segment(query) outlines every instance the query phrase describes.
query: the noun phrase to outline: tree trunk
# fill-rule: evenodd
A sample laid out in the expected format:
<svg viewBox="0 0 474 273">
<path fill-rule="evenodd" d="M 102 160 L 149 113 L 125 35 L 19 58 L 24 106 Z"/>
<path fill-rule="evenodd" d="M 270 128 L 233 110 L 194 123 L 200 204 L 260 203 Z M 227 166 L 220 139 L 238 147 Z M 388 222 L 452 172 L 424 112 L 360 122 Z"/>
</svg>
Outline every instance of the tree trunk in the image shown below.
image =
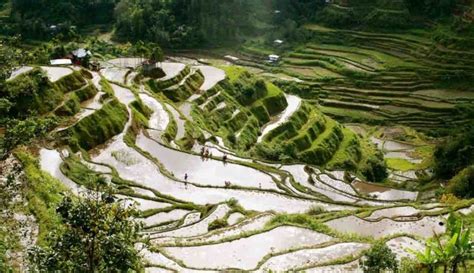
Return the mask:
<svg viewBox="0 0 474 273">
<path fill-rule="evenodd" d="M 458 269 L 457 271 L 458 266 L 458 262 L 456 261 L 455 260 L 452 264 L 452 271 L 450 272 L 454 273 L 457 273 Z"/>
</svg>

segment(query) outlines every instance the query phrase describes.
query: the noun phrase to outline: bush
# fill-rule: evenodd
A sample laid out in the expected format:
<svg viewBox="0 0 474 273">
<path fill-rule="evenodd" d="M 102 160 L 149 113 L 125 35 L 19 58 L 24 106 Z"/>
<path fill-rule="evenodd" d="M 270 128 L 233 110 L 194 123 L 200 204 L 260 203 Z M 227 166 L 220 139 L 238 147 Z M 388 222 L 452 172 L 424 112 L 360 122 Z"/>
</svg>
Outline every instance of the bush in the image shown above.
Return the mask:
<svg viewBox="0 0 474 273">
<path fill-rule="evenodd" d="M 308 210 L 307 214 L 316 216 L 317 215 L 321 214 L 327 211 L 321 206 L 315 206 L 317 205 L 313 206 Z"/>
<path fill-rule="evenodd" d="M 370 250 L 369 249 L 360 262 L 364 272 L 369 273 L 376 273 L 385 272 L 386 270 L 390 270 L 397 273 L 398 265 L 397 261 L 396 256 L 384 242 L 378 242 L 374 244 Z"/>
<path fill-rule="evenodd" d="M 448 187 L 448 192 L 449 192 L 460 198 L 474 198 L 474 165 L 472 165 L 459 172 L 455 177 L 450 180 Z"/>
<path fill-rule="evenodd" d="M 226 227 L 228 224 L 226 220 L 224 219 L 216 219 L 216 220 L 210 223 L 208 227 L 209 232 L 210 231 Z"/>
<path fill-rule="evenodd" d="M 6 83 L 4 88 L 0 91 L 0 97 L 2 97 L 10 102 L 8 114 L 13 117 L 27 117 L 36 113 L 43 114 L 55 108 L 59 104 L 62 99 L 62 92 L 50 82 L 44 72 L 40 69 L 33 69 L 31 72 L 25 73 Z"/>
<path fill-rule="evenodd" d="M 375 155 L 377 156 L 373 156 L 368 159 L 367 160 L 364 167 L 363 167 L 361 171 L 367 180 L 375 182 L 380 182 L 387 178 L 388 176 L 387 168 L 386 164 L 383 159 L 383 155 L 379 154 Z"/>
<path fill-rule="evenodd" d="M 10 120 L 7 125 L 5 135 L 3 146 L 4 150 L 8 151 L 14 148 L 19 145 L 23 144 L 27 144 L 31 142 L 34 138 L 45 136 L 47 132 L 48 132 L 57 125 L 57 119 L 53 118 L 30 118 L 25 120 Z"/>
<path fill-rule="evenodd" d="M 468 132 L 459 136 L 450 138 L 438 146 L 434 154 L 435 158 L 435 164 L 434 171 L 437 177 L 447 179 L 452 178 L 454 175 L 468 166 L 474 164 L 474 126 Z"/>
<path fill-rule="evenodd" d="M 415 273 L 419 272 L 418 263 L 416 260 L 404 257 L 404 258 L 401 259 L 400 263 L 400 267 L 399 272 L 406 273 Z"/>
</svg>

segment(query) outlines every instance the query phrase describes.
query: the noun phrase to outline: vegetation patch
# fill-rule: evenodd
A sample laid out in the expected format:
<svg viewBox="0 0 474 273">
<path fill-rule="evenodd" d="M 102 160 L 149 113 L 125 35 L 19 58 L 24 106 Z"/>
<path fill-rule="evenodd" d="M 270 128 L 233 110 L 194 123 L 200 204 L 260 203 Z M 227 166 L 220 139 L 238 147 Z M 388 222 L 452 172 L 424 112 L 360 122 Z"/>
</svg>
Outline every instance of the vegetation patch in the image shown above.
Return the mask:
<svg viewBox="0 0 474 273">
<path fill-rule="evenodd" d="M 121 103 L 114 99 L 104 104 L 102 108 L 81 120 L 70 128 L 69 128 L 64 132 L 60 133 L 65 142 L 68 143 L 73 150 L 83 149 L 88 150 L 106 142 L 106 141 L 123 131 L 124 125 L 126 124 L 128 117 L 128 113 L 125 107 Z"/>
<path fill-rule="evenodd" d="M 22 163 L 26 176 L 28 187 L 26 187 L 26 197 L 28 201 L 28 208 L 38 221 L 39 227 L 38 244 L 42 245 L 46 243 L 46 238 L 49 232 L 60 228 L 60 220 L 56 212 L 56 208 L 62 199 L 63 193 L 67 191 L 64 185 L 46 173 L 40 170 L 38 161 L 30 154 L 25 150 L 16 151 L 16 156 Z"/>
</svg>

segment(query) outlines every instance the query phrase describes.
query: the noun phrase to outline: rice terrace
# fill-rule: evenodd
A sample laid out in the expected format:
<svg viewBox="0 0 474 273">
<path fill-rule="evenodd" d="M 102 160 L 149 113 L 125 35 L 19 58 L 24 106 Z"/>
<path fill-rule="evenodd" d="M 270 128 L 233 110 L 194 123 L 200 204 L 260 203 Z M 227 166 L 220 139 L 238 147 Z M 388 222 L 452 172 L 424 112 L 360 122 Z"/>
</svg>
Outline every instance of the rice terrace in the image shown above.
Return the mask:
<svg viewBox="0 0 474 273">
<path fill-rule="evenodd" d="M 474 227 L 474 1 L 464 0 L 147 0 L 51 1 L 0 0 L 0 272 L 401 272 L 474 272 L 474 253 L 470 227 Z"/>
</svg>

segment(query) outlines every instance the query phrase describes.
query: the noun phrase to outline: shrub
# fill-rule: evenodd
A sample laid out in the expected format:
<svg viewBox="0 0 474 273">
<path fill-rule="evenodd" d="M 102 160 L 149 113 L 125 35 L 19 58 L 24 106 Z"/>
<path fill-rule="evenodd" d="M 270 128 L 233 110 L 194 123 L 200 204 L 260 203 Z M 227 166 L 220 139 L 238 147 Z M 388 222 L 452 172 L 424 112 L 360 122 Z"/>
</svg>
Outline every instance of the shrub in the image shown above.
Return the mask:
<svg viewBox="0 0 474 273">
<path fill-rule="evenodd" d="M 434 171 L 437 176 L 441 178 L 448 179 L 454 176 L 454 175 L 468 166 L 474 164 L 474 126 L 468 132 L 459 136 L 450 138 L 446 141 L 438 146 L 434 154 L 435 158 L 435 164 Z"/>
<path fill-rule="evenodd" d="M 367 180 L 375 182 L 380 182 L 387 178 L 388 176 L 387 167 L 385 163 L 381 154 L 378 154 L 378 155 L 370 157 L 366 162 L 364 167 L 363 167 L 361 171 L 364 176 L 365 176 Z"/>
<path fill-rule="evenodd" d="M 313 206 L 308 210 L 307 214 L 316 216 L 317 215 L 321 214 L 327 211 L 321 206 L 315 206 L 317 205 Z"/>
<path fill-rule="evenodd" d="M 209 232 L 210 231 L 226 227 L 228 224 L 226 220 L 224 219 L 216 219 L 216 220 L 210 223 L 208 227 Z"/>
<path fill-rule="evenodd" d="M 460 198 L 474 198 L 474 165 L 472 165 L 459 172 L 455 177 L 450 180 L 448 187 L 448 192 L 449 192 Z"/>
<path fill-rule="evenodd" d="M 364 272 L 369 273 L 377 273 L 384 272 L 387 270 L 392 270 L 393 272 L 397 272 L 398 266 L 397 259 L 396 261 L 396 256 L 384 242 L 378 242 L 374 244 L 370 250 L 368 250 L 360 262 Z"/>
<path fill-rule="evenodd" d="M 416 260 L 405 257 L 403 257 L 400 262 L 400 267 L 399 272 L 408 273 L 415 273 L 419 272 L 418 263 Z"/>
<path fill-rule="evenodd" d="M 29 118 L 25 120 L 10 120 L 7 125 L 6 128 L 5 136 L 3 145 L 5 150 L 8 151 L 12 149 L 18 145 L 30 143 L 34 138 L 43 136 L 53 128 L 57 125 L 57 118 Z"/>
</svg>

